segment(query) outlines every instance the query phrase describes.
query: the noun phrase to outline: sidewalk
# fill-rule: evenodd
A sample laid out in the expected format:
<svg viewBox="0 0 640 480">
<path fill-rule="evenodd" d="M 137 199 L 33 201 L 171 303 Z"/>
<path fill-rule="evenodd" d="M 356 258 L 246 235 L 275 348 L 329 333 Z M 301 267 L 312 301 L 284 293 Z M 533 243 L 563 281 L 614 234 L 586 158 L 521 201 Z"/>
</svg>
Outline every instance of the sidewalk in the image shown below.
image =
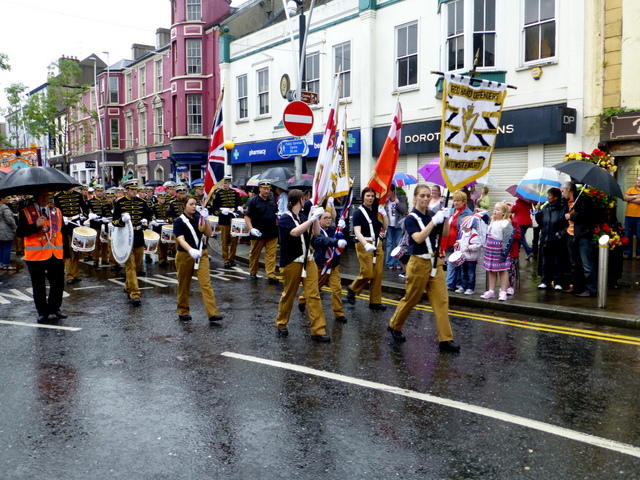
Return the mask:
<svg viewBox="0 0 640 480">
<path fill-rule="evenodd" d="M 531 316 L 537 320 L 541 317 L 635 329 L 640 329 L 640 259 L 625 260 L 622 277 L 618 282 L 618 288 L 609 288 L 607 294 L 607 308 L 597 308 L 597 298 L 581 298 L 560 291 L 536 289 L 541 280 L 535 272 L 536 268 L 535 256 L 531 262 L 520 256 L 520 284 L 514 295 L 505 302 L 501 302 L 496 299 L 486 300 L 479 297 L 485 290 L 486 277 L 484 269 L 479 265 L 477 269 L 476 294 L 469 296 L 450 292 L 450 305 L 472 309 L 485 309 L 501 312 L 508 312 Z M 343 285 L 349 284 L 358 275 L 359 267 L 354 247 L 350 245 L 343 254 L 340 268 Z M 383 275 L 383 292 L 399 300 L 405 292 L 404 280 L 398 276 L 399 271 L 389 271 L 385 269 Z M 249 252 L 249 244 L 238 243 L 236 260 L 241 263 L 248 264 Z M 213 257 L 219 259 L 220 245 L 216 238 L 210 245 L 217 254 Z M 264 268 L 262 255 L 260 265 Z M 263 269 L 258 275 L 265 274 Z"/>
</svg>

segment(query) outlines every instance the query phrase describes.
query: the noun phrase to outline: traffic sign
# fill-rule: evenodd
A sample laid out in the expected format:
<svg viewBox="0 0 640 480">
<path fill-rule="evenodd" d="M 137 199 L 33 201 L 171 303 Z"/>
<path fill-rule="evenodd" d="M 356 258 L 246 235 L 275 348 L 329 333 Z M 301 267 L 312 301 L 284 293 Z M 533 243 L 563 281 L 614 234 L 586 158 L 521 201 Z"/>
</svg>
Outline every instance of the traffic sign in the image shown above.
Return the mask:
<svg viewBox="0 0 640 480">
<path fill-rule="evenodd" d="M 277 148 L 279 156 L 283 158 L 287 158 L 293 156 L 299 155 L 304 156 L 308 155 L 309 151 L 307 142 L 303 139 L 295 139 L 291 140 L 284 140 L 279 143 Z"/>
<path fill-rule="evenodd" d="M 301 94 L 301 101 L 308 104 L 313 105 L 317 105 L 319 102 L 318 94 L 313 92 L 302 91 Z"/>
<path fill-rule="evenodd" d="M 314 117 L 311 108 L 303 102 L 299 101 L 295 101 L 288 104 L 285 108 L 283 116 L 283 122 L 287 131 L 293 135 L 298 137 L 303 136 L 310 132 L 313 127 Z"/>
</svg>

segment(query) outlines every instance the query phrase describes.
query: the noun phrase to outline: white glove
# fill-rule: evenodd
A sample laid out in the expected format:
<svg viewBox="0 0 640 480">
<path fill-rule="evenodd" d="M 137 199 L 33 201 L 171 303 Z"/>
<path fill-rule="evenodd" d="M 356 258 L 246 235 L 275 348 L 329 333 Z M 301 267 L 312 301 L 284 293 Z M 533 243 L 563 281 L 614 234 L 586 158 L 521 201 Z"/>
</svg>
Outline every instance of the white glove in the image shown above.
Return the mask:
<svg viewBox="0 0 640 480">
<path fill-rule="evenodd" d="M 344 229 L 346 227 L 346 223 L 345 223 L 344 219 L 340 218 L 340 220 L 338 222 L 338 227 L 342 229 Z"/>
<path fill-rule="evenodd" d="M 334 197 L 328 197 L 327 202 L 327 207 L 329 207 L 333 208 L 334 204 Z"/>
<path fill-rule="evenodd" d="M 338 248 L 345 248 L 347 245 L 347 241 L 343 239 L 339 239 L 337 245 Z"/>
<path fill-rule="evenodd" d="M 242 206 L 238 206 L 237 210 L 241 213 L 243 213 L 244 210 Z"/>
<path fill-rule="evenodd" d="M 262 236 L 262 234 L 258 229 L 254 228 L 253 227 L 250 231 L 251 236 L 260 237 Z"/>
<path fill-rule="evenodd" d="M 81 214 L 79 214 L 75 216 L 70 219 L 75 222 L 76 221 L 81 221 L 83 217 L 83 215 Z"/>
<path fill-rule="evenodd" d="M 231 209 L 227 208 L 224 207 L 220 209 L 221 214 L 224 215 L 229 215 L 230 211 L 230 210 Z"/>
<path fill-rule="evenodd" d="M 202 255 L 201 251 L 195 248 L 191 248 L 189 251 L 190 256 L 195 260 L 199 259 Z"/>
<path fill-rule="evenodd" d="M 386 209 L 384 205 L 379 205 L 378 208 L 378 212 L 384 217 L 388 216 L 387 215 Z"/>
<path fill-rule="evenodd" d="M 373 245 L 368 243 L 364 245 L 366 252 L 372 252 L 376 251 L 376 247 Z"/>
<path fill-rule="evenodd" d="M 125 212 L 121 216 L 121 221 L 126 223 L 127 222 L 131 221 L 131 217 L 130 214 Z"/>
<path fill-rule="evenodd" d="M 68 217 L 64 216 L 63 218 L 65 226 L 66 225 L 68 225 L 70 221 L 70 219 Z"/>
<path fill-rule="evenodd" d="M 435 225 L 439 225 L 443 223 L 445 219 L 444 211 L 440 210 L 431 218 L 432 223 Z"/>
<path fill-rule="evenodd" d="M 450 208 L 441 210 L 443 213 L 445 219 L 450 217 L 455 211 L 455 208 L 453 207 Z"/>
<path fill-rule="evenodd" d="M 90 212 L 88 216 L 88 219 L 91 220 L 95 220 L 99 218 L 100 218 L 100 216 L 92 212 Z"/>
<path fill-rule="evenodd" d="M 143 226 L 147 226 L 149 222 L 148 221 L 148 220 L 143 218 L 142 220 L 141 218 L 141 223 Z"/>
<path fill-rule="evenodd" d="M 317 206 L 318 207 L 313 207 L 310 212 L 310 220 L 314 221 L 314 222 L 318 220 L 321 217 L 325 210 L 323 207 Z"/>
<path fill-rule="evenodd" d="M 110 221 L 111 220 L 107 217 L 102 217 L 101 220 L 103 223 L 109 223 Z"/>
<path fill-rule="evenodd" d="M 157 219 L 156 221 L 155 219 L 151 221 L 151 225 L 154 227 L 155 227 L 159 226 L 159 222 L 158 224 Z"/>
<path fill-rule="evenodd" d="M 207 218 L 209 217 L 209 213 L 207 209 L 203 207 L 202 207 L 199 213 L 200 213 L 200 215 Z"/>
</svg>

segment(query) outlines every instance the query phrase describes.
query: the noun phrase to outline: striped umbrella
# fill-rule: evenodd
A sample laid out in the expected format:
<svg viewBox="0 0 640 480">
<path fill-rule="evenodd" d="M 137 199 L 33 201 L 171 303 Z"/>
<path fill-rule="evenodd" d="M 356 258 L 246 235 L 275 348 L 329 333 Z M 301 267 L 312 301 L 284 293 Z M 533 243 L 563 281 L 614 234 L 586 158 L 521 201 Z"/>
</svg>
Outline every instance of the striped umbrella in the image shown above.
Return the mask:
<svg viewBox="0 0 640 480">
<path fill-rule="evenodd" d="M 523 198 L 532 202 L 546 202 L 546 194 L 549 188 L 554 187 L 559 187 L 570 178 L 567 175 L 551 167 L 540 167 L 529 170 L 518 184 L 515 191 Z"/>
<path fill-rule="evenodd" d="M 395 173 L 393 179 L 393 184 L 397 187 L 402 187 L 415 184 L 419 183 L 415 176 L 405 173 Z"/>
</svg>

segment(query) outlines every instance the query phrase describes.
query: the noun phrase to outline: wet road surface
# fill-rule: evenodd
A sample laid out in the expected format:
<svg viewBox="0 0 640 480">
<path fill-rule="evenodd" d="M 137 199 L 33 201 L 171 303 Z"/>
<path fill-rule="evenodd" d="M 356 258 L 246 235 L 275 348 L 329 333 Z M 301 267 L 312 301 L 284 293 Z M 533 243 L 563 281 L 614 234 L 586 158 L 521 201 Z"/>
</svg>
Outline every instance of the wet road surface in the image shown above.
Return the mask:
<svg viewBox="0 0 640 480">
<path fill-rule="evenodd" d="M 345 303 L 347 325 L 333 322 L 328 291 L 322 297 L 332 342 L 325 346 L 311 342 L 306 316 L 293 307 L 288 338 L 276 338 L 274 320 L 282 286 L 249 280 L 246 270 L 212 272 L 217 302 L 224 320 L 212 325 L 207 321 L 195 280 L 192 286 L 192 322 L 178 322 L 175 306 L 175 271 L 159 269 L 156 265 L 147 265 L 141 308 L 130 307 L 122 290 L 123 278 L 82 265 L 83 282 L 68 287 L 63 309 L 70 317 L 51 328 L 37 328 L 27 272 L 0 277 L 0 386 L 0 479 L 54 478 L 65 479 L 109 478 L 138 479 L 369 478 L 476 479 L 640 477 L 639 339 L 633 331 L 509 315 L 497 317 L 486 312 L 454 310 L 451 321 L 461 355 L 439 354 L 433 317 L 427 305 L 420 305 L 405 324 L 406 344 L 394 344 L 385 328 L 398 298 L 386 298 L 387 312 L 370 312 L 363 297 L 352 307 Z"/>
</svg>

